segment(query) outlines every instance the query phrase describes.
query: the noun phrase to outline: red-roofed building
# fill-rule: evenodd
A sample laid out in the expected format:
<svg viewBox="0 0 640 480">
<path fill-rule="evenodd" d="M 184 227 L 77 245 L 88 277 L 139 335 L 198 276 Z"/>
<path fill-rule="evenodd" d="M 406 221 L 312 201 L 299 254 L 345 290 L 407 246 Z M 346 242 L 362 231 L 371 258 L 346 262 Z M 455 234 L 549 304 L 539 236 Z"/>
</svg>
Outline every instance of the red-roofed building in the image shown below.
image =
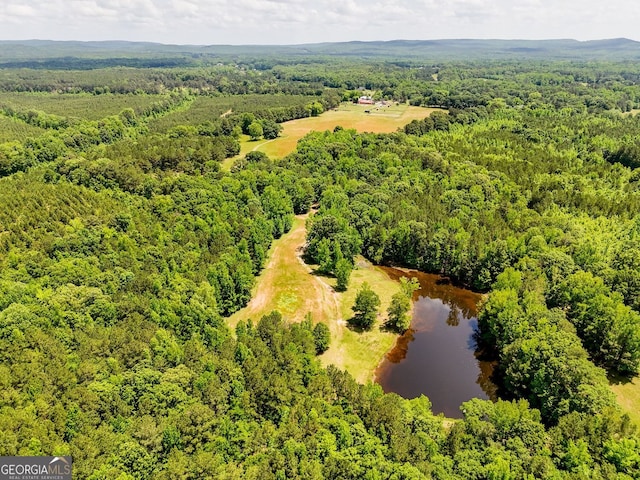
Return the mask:
<svg viewBox="0 0 640 480">
<path fill-rule="evenodd" d="M 360 96 L 358 100 L 358 104 L 363 105 L 373 105 L 374 103 L 374 101 L 371 96 Z"/>
</svg>

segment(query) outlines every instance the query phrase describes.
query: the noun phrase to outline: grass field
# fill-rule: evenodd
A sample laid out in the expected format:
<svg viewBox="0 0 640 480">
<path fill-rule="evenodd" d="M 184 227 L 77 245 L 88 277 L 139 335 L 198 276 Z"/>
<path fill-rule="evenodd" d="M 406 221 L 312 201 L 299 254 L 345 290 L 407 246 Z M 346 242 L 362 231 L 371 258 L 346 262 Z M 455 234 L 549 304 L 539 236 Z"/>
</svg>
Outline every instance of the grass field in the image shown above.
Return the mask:
<svg viewBox="0 0 640 480">
<path fill-rule="evenodd" d="M 375 106 L 366 105 L 342 104 L 336 109 L 328 111 L 317 117 L 305 118 L 283 123 L 283 130 L 280 137 L 271 142 L 265 143 L 257 149 L 272 157 L 280 158 L 295 150 L 298 140 L 311 131 L 319 131 L 332 130 L 337 126 L 341 126 L 346 129 L 354 129 L 360 132 L 385 133 L 393 132 L 415 119 L 422 119 L 429 115 L 434 109 L 404 105 L 394 105 L 390 107 L 381 107 L 378 111 Z M 371 113 L 364 113 L 367 109 Z"/>
<path fill-rule="evenodd" d="M 626 413 L 627 412 L 635 424 L 640 427 L 640 377 L 634 377 L 633 381 L 619 382 L 615 381 L 611 382 L 611 388 L 616 396 L 618 402 Z"/>
<path fill-rule="evenodd" d="M 274 310 L 280 311 L 288 322 L 300 322 L 309 312 L 315 322 L 323 322 L 329 326 L 332 339 L 331 348 L 320 357 L 324 365 L 333 364 L 348 371 L 360 382 L 372 380 L 375 369 L 387 351 L 393 346 L 396 336 L 390 333 L 381 331 L 379 327 L 387 315 L 379 315 L 378 323 L 371 332 L 357 333 L 348 328 L 346 320 L 352 316 L 351 310 L 357 291 L 366 280 L 380 297 L 382 302 L 380 312 L 386 312 L 392 295 L 399 290 L 399 284 L 390 279 L 383 271 L 358 258 L 357 267 L 353 272 L 348 291 L 340 293 L 334 291 L 335 279 L 315 275 L 310 267 L 304 264 L 299 257 L 306 233 L 305 223 L 307 216 L 297 216 L 290 232 L 274 242 L 269 254 L 269 262 L 258 279 L 250 304 L 229 318 L 229 324 L 233 327 L 241 320 L 251 319 L 255 321 Z"/>
<path fill-rule="evenodd" d="M 305 223 L 307 216 L 299 215 L 295 219 L 291 230 L 285 235 L 274 242 L 269 252 L 268 262 L 258 279 L 250 303 L 243 309 L 230 317 L 230 325 L 235 326 L 239 320 L 253 319 L 257 320 L 262 316 L 274 310 L 280 311 L 287 320 L 297 322 L 302 320 L 307 313 L 311 312 L 315 320 L 329 323 L 330 319 L 338 317 L 338 309 L 329 288 L 322 285 L 317 278 L 310 274 L 308 269 L 301 261 L 298 256 L 304 243 L 306 232 Z"/>
<path fill-rule="evenodd" d="M 398 335 L 380 329 L 387 318 L 386 312 L 390 304 L 392 295 L 400 290 L 399 283 L 389 278 L 387 274 L 362 258 L 357 258 L 356 267 L 351 276 L 348 291 L 339 294 L 340 312 L 344 323 L 354 315 L 351 308 L 355 302 L 355 298 L 363 283 L 367 282 L 382 300 L 376 324 L 371 331 L 359 333 L 347 328 L 345 324 L 338 335 L 332 339 L 332 346 L 321 358 L 324 365 L 333 364 L 350 372 L 355 379 L 362 383 L 374 380 L 374 373 L 386 353 L 392 348 Z"/>
<path fill-rule="evenodd" d="M 422 119 L 438 109 L 400 105 L 378 108 L 372 106 L 357 105 L 349 103 L 343 103 L 336 109 L 325 112 L 319 116 L 299 119 L 282 123 L 283 129 L 281 136 L 273 140 L 267 140 L 251 141 L 248 136 L 241 137 L 241 153 L 234 158 L 225 160 L 222 165 L 223 170 L 229 170 L 235 159 L 240 158 L 250 151 L 255 150 L 263 152 L 272 158 L 281 158 L 294 151 L 299 140 L 311 131 L 319 131 L 332 130 L 337 126 L 341 126 L 346 129 L 354 129 L 360 132 L 385 133 L 393 132 L 415 119 Z M 364 113 L 367 109 L 371 113 Z"/>
<path fill-rule="evenodd" d="M 0 103 L 7 104 L 20 111 L 32 110 L 41 111 L 63 117 L 68 117 L 91 120 L 97 120 L 110 115 L 116 115 L 126 108 L 136 109 L 145 107 L 164 98 L 160 95 L 128 95 L 108 94 L 102 95 L 80 94 L 27 93 L 0 93 Z"/>
<path fill-rule="evenodd" d="M 0 143 L 17 140 L 18 141 L 23 141 L 30 137 L 37 137 L 42 134 L 45 130 L 38 127 L 32 126 L 16 119 L 0 115 Z"/>
</svg>

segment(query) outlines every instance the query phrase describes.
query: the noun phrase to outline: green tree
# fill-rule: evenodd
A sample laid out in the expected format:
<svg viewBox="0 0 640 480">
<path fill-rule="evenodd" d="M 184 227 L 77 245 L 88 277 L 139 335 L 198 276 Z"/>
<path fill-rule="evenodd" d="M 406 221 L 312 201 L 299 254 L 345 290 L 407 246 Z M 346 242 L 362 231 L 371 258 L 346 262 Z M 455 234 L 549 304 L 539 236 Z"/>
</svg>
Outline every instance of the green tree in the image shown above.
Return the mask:
<svg viewBox="0 0 640 480">
<path fill-rule="evenodd" d="M 413 298 L 413 293 L 421 287 L 417 279 L 413 277 L 412 278 L 402 277 L 400 280 L 401 293 L 402 293 L 409 299 Z"/>
<path fill-rule="evenodd" d="M 278 137 L 283 128 L 281 125 L 271 120 L 266 119 L 261 121 L 262 126 L 263 130 L 263 134 L 265 139 L 274 139 Z"/>
<path fill-rule="evenodd" d="M 248 126 L 247 132 L 248 134 L 251 138 L 251 140 L 258 140 L 263 134 L 263 128 L 262 126 L 259 122 L 255 121 Z"/>
<path fill-rule="evenodd" d="M 350 276 L 352 271 L 352 267 L 351 263 L 346 259 L 342 258 L 336 262 L 334 270 L 337 281 L 336 289 L 339 291 L 343 291 L 347 289 Z"/>
<path fill-rule="evenodd" d="M 567 277 L 556 288 L 557 305 L 567 310 L 567 317 L 576 327 L 578 336 L 582 339 L 584 346 L 591 354 L 595 362 L 610 369 L 625 373 L 636 373 L 640 367 L 640 315 L 623 304 L 621 295 L 611 292 L 601 279 L 588 272 L 580 271 Z"/>
<path fill-rule="evenodd" d="M 404 292 L 398 292 L 392 296 L 391 302 L 387 312 L 388 316 L 387 326 L 401 333 L 405 331 L 410 327 L 411 319 L 408 314 L 411 307 L 411 301 Z"/>
<path fill-rule="evenodd" d="M 372 290 L 366 281 L 362 286 L 357 295 L 352 309 L 354 312 L 354 316 L 350 321 L 351 324 L 357 327 L 367 330 L 371 329 L 374 325 L 380 304 L 380 300 L 377 294 Z"/>
<path fill-rule="evenodd" d="M 305 178 L 301 179 L 297 179 L 291 194 L 295 214 L 302 214 L 308 211 L 315 197 L 315 191 L 309 179 Z"/>
<path fill-rule="evenodd" d="M 324 110 L 323 104 L 317 101 L 307 105 L 307 111 L 309 112 L 310 116 L 319 116 Z"/>
<path fill-rule="evenodd" d="M 610 439 L 605 443 L 605 458 L 610 462 L 615 465 L 617 470 L 632 476 L 632 478 L 638 478 L 640 475 L 640 438 L 631 438 L 618 440 Z"/>
<path fill-rule="evenodd" d="M 256 122 L 256 118 L 254 114 L 252 113 L 243 113 L 241 118 L 241 122 L 240 125 L 242 133 L 249 135 L 249 126 L 255 122 Z"/>
<path fill-rule="evenodd" d="M 326 274 L 330 273 L 333 269 L 333 261 L 331 253 L 330 242 L 328 239 L 324 238 L 318 242 L 317 247 L 316 260 L 319 266 L 317 271 L 320 273 Z"/>
<path fill-rule="evenodd" d="M 261 198 L 262 207 L 268 219 L 272 222 L 273 226 L 272 234 L 276 238 L 278 238 L 290 230 L 293 222 L 293 208 L 291 200 L 286 192 L 270 185 L 265 188 Z"/>
<path fill-rule="evenodd" d="M 401 277 L 400 284 L 401 291 L 393 295 L 390 305 L 387 311 L 388 317 L 387 326 L 401 333 L 405 332 L 410 327 L 411 319 L 408 313 L 411 307 L 411 300 L 414 292 L 420 288 L 418 280 L 414 278 Z"/>
<path fill-rule="evenodd" d="M 257 151 L 250 151 L 245 155 L 245 159 L 247 163 L 252 164 L 254 164 L 262 162 L 269 162 L 270 160 L 268 156 L 263 152 Z"/>
<path fill-rule="evenodd" d="M 323 353 L 330 347 L 331 336 L 329 328 L 326 324 L 320 322 L 315 325 L 313 329 L 313 335 L 316 352 L 317 356 Z"/>
</svg>

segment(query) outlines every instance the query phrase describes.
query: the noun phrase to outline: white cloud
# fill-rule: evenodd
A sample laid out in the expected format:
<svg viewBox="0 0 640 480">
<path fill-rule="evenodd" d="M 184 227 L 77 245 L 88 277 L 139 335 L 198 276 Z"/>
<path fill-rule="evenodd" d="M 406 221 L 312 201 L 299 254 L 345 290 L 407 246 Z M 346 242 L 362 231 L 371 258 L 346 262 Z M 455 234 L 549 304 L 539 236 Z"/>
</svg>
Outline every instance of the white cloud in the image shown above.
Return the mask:
<svg viewBox="0 0 640 480">
<path fill-rule="evenodd" d="M 109 17 L 114 18 L 118 16 L 119 12 L 115 9 L 106 8 L 97 4 L 95 1 L 89 0 L 70 0 L 67 5 L 67 15 L 74 17 L 81 17 L 90 18 L 94 17 L 98 19 L 105 19 Z"/>
<path fill-rule="evenodd" d="M 38 38 L 90 40 L 105 39 L 147 40 L 168 43 L 300 43 L 322 41 L 451 38 L 607 38 L 624 36 L 638 39 L 636 23 L 640 16 L 640 2 L 629 0 L 609 0 L 605 4 L 600 0 L 565 0 L 561 2 L 548 0 L 316 0 L 312 2 L 305 0 L 23 0 L 19 2 L 13 1 L 0 7 L 0 21 L 3 25 L 2 38 Z"/>
<path fill-rule="evenodd" d="M 28 5 L 20 4 L 7 4 L 5 14 L 10 17 L 32 17 L 37 16 L 37 11 L 32 7 Z"/>
</svg>

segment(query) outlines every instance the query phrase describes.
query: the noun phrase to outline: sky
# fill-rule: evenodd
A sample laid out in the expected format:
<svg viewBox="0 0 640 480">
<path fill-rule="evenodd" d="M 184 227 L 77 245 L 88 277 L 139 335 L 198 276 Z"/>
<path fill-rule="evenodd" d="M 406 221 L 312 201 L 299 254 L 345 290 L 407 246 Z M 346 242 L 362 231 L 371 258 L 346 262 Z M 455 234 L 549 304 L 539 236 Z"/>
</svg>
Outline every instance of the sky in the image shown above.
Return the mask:
<svg viewBox="0 0 640 480">
<path fill-rule="evenodd" d="M 640 2 L 634 0 L 333 0 L 12 0 L 0 0 L 0 40 L 38 39 L 59 40 L 121 40 L 200 45 L 225 44 L 293 44 L 358 40 L 429 39 L 460 38 L 539 39 L 573 38 L 579 40 L 601 39 L 624 37 L 640 41 Z"/>
</svg>

